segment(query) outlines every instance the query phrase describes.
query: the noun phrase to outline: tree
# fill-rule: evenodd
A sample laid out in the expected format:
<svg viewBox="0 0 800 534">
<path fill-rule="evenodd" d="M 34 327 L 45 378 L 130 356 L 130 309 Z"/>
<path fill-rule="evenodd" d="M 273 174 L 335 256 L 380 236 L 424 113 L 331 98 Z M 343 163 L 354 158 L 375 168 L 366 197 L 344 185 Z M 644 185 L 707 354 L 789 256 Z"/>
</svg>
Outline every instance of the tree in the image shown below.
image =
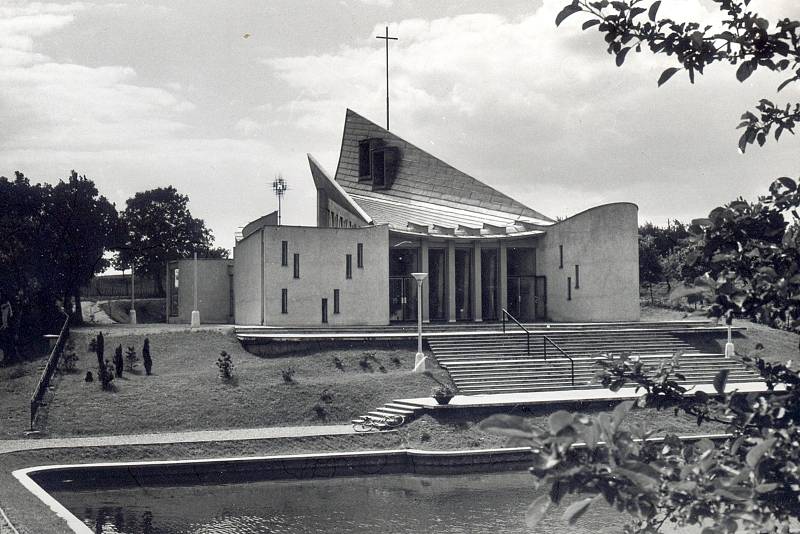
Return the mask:
<svg viewBox="0 0 800 534">
<path fill-rule="evenodd" d="M 649 288 L 651 304 L 653 304 L 653 297 L 652 284 L 660 282 L 663 278 L 663 274 L 659 256 L 655 246 L 655 240 L 653 236 L 639 236 L 639 275 L 640 283 L 646 283 Z"/>
<path fill-rule="evenodd" d="M 702 75 L 708 66 L 718 63 L 727 63 L 738 67 L 735 74 L 738 82 L 744 82 L 759 68 L 792 74 L 777 87 L 778 93 L 788 85 L 800 81 L 800 22 L 786 18 L 777 21 L 773 24 L 758 14 L 747 10 L 751 0 L 713 0 L 725 17 L 719 26 L 657 18 L 661 0 L 594 1 L 574 0 L 556 16 L 556 26 L 575 13 L 589 14 L 590 18 L 582 24 L 584 30 L 595 28 L 604 35 L 608 53 L 615 56 L 616 65 L 621 66 L 630 50 L 641 52 L 645 46 L 654 54 L 675 57 L 679 65 L 665 69 L 658 80 L 659 87 L 680 71 L 685 70 L 693 84 L 697 74 Z M 742 115 L 739 127 L 745 129 L 739 140 L 739 148 L 743 153 L 749 144 L 757 143 L 762 146 L 774 127 L 775 140 L 779 139 L 784 131 L 794 134 L 794 127 L 800 120 L 800 103 L 788 103 L 779 107 L 767 99 L 761 99 L 755 107 L 756 114 L 748 110 Z"/>
<path fill-rule="evenodd" d="M 67 181 L 60 181 L 51 191 L 48 221 L 51 228 L 51 252 L 56 268 L 56 277 L 52 280 L 63 299 L 65 309 L 71 309 L 71 302 L 74 297 L 75 309 L 73 317 L 75 323 L 82 323 L 82 315 L 80 299 L 80 287 L 88 284 L 94 275 L 105 270 L 111 264 L 104 256 L 105 252 L 115 246 L 119 237 L 119 219 L 115 206 L 99 193 L 94 183 L 85 176 L 79 176 L 73 169 Z"/>
<path fill-rule="evenodd" d="M 227 257 L 229 252 L 225 249 L 212 247 L 213 235 L 202 220 L 193 218 L 188 208 L 188 196 L 179 194 L 174 187 L 170 186 L 137 193 L 126 202 L 126 208 L 122 214 L 122 218 L 125 228 L 125 239 L 119 250 L 116 266 L 121 269 L 134 266 L 138 272 L 151 277 L 163 293 L 163 279 L 166 261 L 192 256 L 193 251 L 204 257 Z"/>
<path fill-rule="evenodd" d="M 702 525 L 704 534 L 736 531 L 740 528 L 754 532 L 788 532 L 800 515 L 800 446 L 800 376 L 788 365 L 768 363 L 757 355 L 741 357 L 741 362 L 763 376 L 769 390 L 764 393 L 739 394 L 726 391 L 727 370 L 721 370 L 714 380 L 715 395 L 689 391 L 679 384 L 678 357 L 654 370 L 641 361 L 625 358 L 600 362 L 599 381 L 614 391 L 629 382 L 646 393 L 637 401 L 621 402 L 612 413 L 594 417 L 560 411 L 550 417 L 548 430 L 534 432 L 521 420 L 508 416 L 489 418 L 483 428 L 494 428 L 518 438 L 526 436 L 534 440 L 534 476 L 549 490 L 528 508 L 527 522 L 534 527 L 553 502 L 558 503 L 567 494 L 580 493 L 584 496 L 567 507 L 564 518 L 571 522 L 584 514 L 595 501 L 603 500 L 634 517 L 626 532 L 659 532 L 664 524 Z M 731 319 L 736 310 L 756 315 L 773 324 L 796 326 L 798 314 L 795 304 L 799 282 L 797 207 L 800 203 L 800 193 L 794 180 L 780 178 L 770 187 L 770 195 L 752 204 L 740 199 L 712 211 L 708 219 L 697 221 L 690 229 L 694 246 L 689 263 L 709 266 L 703 277 L 717 297 L 711 313 Z M 736 78 L 742 82 L 759 67 L 781 72 L 795 70 L 779 89 L 800 79 L 800 22 L 782 19 L 769 32 L 770 22 L 747 10 L 750 0 L 713 0 L 725 16 L 721 29 L 657 18 L 660 0 L 643 7 L 641 0 L 587 2 L 574 0 L 557 15 L 556 25 L 577 12 L 588 13 L 591 18 L 583 24 L 583 29 L 597 28 L 603 35 L 619 66 L 631 50 L 676 56 L 680 66 L 665 70 L 657 82 L 661 85 L 683 68 L 692 80 L 708 66 L 719 61 L 737 65 Z M 661 441 L 646 441 L 652 433 L 639 425 L 622 426 L 627 414 L 636 405 L 673 410 L 694 417 L 699 425 L 709 421 L 727 425 L 731 438 L 717 442 L 706 439 L 691 444 L 669 434 Z M 776 140 L 800 118 L 800 106 L 778 108 L 764 98 L 757 106 L 760 116 L 747 112 L 743 117 L 740 150 L 755 142 L 764 145 L 767 135 L 774 126 Z M 788 212 L 795 221 L 790 226 L 783 217 Z"/>
</svg>

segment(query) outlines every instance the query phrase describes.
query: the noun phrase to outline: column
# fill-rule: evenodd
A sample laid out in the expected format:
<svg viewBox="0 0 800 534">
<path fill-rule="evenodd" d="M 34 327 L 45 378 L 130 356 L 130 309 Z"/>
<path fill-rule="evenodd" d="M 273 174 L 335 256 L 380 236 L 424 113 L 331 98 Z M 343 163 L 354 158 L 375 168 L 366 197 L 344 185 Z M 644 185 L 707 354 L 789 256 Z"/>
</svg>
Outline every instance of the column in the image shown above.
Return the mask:
<svg viewBox="0 0 800 534">
<path fill-rule="evenodd" d="M 474 242 L 473 255 L 473 316 L 475 322 L 482 322 L 482 273 L 481 242 L 477 240 Z"/>
<path fill-rule="evenodd" d="M 429 314 L 430 275 L 429 254 L 429 243 L 425 240 L 421 240 L 420 245 L 420 264 L 419 268 L 420 272 L 425 272 L 429 274 L 428 278 L 423 282 L 421 294 L 419 296 L 422 309 L 422 323 L 430 323 Z"/>
<path fill-rule="evenodd" d="M 502 309 L 507 309 L 508 305 L 507 298 L 508 298 L 507 283 L 507 247 L 505 241 L 500 241 L 499 246 L 499 278 L 498 282 L 499 290 L 499 301 L 501 310 L 498 310 L 498 315 L 501 319 Z"/>
<path fill-rule="evenodd" d="M 447 283 L 448 317 L 448 322 L 456 322 L 456 303 L 455 296 L 456 292 L 455 283 L 455 243 L 452 239 L 448 241 L 447 256 L 447 268 L 448 272 Z"/>
</svg>

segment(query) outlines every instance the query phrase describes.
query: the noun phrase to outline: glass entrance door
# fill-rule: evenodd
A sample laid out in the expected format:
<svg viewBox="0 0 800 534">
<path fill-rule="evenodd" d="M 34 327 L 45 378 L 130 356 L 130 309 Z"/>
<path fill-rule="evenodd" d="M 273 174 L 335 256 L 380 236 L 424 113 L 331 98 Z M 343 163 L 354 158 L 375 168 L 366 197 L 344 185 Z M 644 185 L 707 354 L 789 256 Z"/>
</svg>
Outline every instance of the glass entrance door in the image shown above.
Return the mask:
<svg viewBox="0 0 800 534">
<path fill-rule="evenodd" d="M 417 284 L 416 280 L 411 277 L 390 277 L 389 299 L 390 315 L 390 321 L 413 321 L 417 319 L 416 315 L 417 311 L 416 304 L 417 299 L 416 294 L 416 288 Z"/>
<path fill-rule="evenodd" d="M 521 321 L 531 321 L 544 320 L 546 316 L 546 290 L 545 277 L 541 276 L 508 276 L 508 283 L 507 297 L 508 311 L 516 318 Z"/>
</svg>

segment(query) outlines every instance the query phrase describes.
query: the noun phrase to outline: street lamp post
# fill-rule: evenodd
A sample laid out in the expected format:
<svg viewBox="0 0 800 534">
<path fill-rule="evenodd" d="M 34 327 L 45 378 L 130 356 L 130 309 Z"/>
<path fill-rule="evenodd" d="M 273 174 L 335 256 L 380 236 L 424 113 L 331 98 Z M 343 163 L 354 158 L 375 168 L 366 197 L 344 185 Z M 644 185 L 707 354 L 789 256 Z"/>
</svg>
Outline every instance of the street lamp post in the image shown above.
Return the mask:
<svg viewBox="0 0 800 534">
<path fill-rule="evenodd" d="M 428 369 L 430 365 L 422 349 L 422 302 L 421 295 L 423 282 L 429 273 L 412 273 L 412 275 L 417 282 L 417 300 L 418 336 L 418 349 L 416 354 L 414 372 L 423 372 Z"/>
<path fill-rule="evenodd" d="M 130 320 L 130 324 L 135 325 L 137 324 L 137 319 L 135 307 L 135 268 L 134 264 L 131 264 L 131 308 L 129 314 Z"/>
<path fill-rule="evenodd" d="M 191 313 L 191 327 L 200 327 L 200 314 L 198 308 L 198 277 L 197 258 L 197 254 L 198 253 L 194 252 L 194 258 L 193 265 L 194 269 L 193 284 L 193 310 Z"/>
</svg>

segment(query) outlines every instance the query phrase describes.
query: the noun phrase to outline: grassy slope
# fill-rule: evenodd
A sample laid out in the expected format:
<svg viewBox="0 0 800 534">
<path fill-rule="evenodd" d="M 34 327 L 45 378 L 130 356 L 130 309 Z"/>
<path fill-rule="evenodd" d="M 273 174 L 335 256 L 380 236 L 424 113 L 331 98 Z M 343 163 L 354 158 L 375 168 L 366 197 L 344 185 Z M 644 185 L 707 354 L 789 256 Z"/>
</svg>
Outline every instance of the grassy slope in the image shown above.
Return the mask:
<svg viewBox="0 0 800 534">
<path fill-rule="evenodd" d="M 7 439 L 20 438 L 29 427 L 30 415 L 30 399 L 41 374 L 41 369 L 46 363 L 48 355 L 43 355 L 34 359 L 25 361 L 6 367 L 0 367 L 0 405 L 2 409 L 0 413 L 0 439 Z"/>
<path fill-rule="evenodd" d="M 758 356 L 768 360 L 782 362 L 798 358 L 798 344 L 800 337 L 796 334 L 788 331 L 778 330 L 746 320 L 737 320 L 734 325 L 746 328 L 744 334 L 735 336 L 734 343 L 738 354 L 755 354 L 756 345 L 761 344 L 764 348 Z M 657 307 L 642 306 L 641 320 L 663 320 L 702 319 L 706 318 L 705 312 L 701 311 L 690 313 Z M 710 352 L 723 353 L 726 340 L 724 335 L 692 336 L 688 339 L 702 350 Z"/>
<path fill-rule="evenodd" d="M 136 299 L 135 306 L 138 323 L 164 323 L 166 320 L 165 303 L 165 299 L 161 298 L 153 298 L 149 299 Z M 123 299 L 121 300 L 110 300 L 102 302 L 98 305 L 100 309 L 106 313 L 114 322 L 127 325 L 130 321 L 129 309 L 130 311 L 130 300 Z"/>
<path fill-rule="evenodd" d="M 54 400 L 47 409 L 46 432 L 54 436 L 140 433 L 167 431 L 295 425 L 346 422 L 393 399 L 428 396 L 433 382 L 427 377 L 412 373 L 415 354 L 408 350 L 328 350 L 312 354 L 304 353 L 276 358 L 262 358 L 246 352 L 231 334 L 207 331 L 150 334 L 153 376 L 144 376 L 141 363 L 136 373 L 125 372 L 123 378 L 114 380 L 115 392 L 102 392 L 98 382 L 84 383 L 85 370 L 95 371 L 96 361 L 94 354 L 87 354 L 88 335 L 74 340 L 80 357 L 78 373 L 63 377 L 58 386 Z M 106 337 L 106 358 L 110 358 L 117 344 L 133 345 L 140 351 L 144 336 L 140 334 L 116 337 L 112 330 Z M 215 363 L 221 349 L 231 354 L 235 367 L 233 380 L 225 381 L 219 378 Z M 363 371 L 358 362 L 365 353 L 373 353 L 387 371 L 382 373 L 375 361 L 371 363 L 372 371 Z M 284 383 L 280 371 L 289 367 L 296 369 L 293 384 Z M 333 362 L 334 355 L 343 361 L 344 371 L 337 370 Z M 444 372 L 440 370 L 437 375 L 444 379 Z M 314 409 L 321 406 L 322 416 Z M 391 359 L 398 358 L 399 367 Z"/>
</svg>

